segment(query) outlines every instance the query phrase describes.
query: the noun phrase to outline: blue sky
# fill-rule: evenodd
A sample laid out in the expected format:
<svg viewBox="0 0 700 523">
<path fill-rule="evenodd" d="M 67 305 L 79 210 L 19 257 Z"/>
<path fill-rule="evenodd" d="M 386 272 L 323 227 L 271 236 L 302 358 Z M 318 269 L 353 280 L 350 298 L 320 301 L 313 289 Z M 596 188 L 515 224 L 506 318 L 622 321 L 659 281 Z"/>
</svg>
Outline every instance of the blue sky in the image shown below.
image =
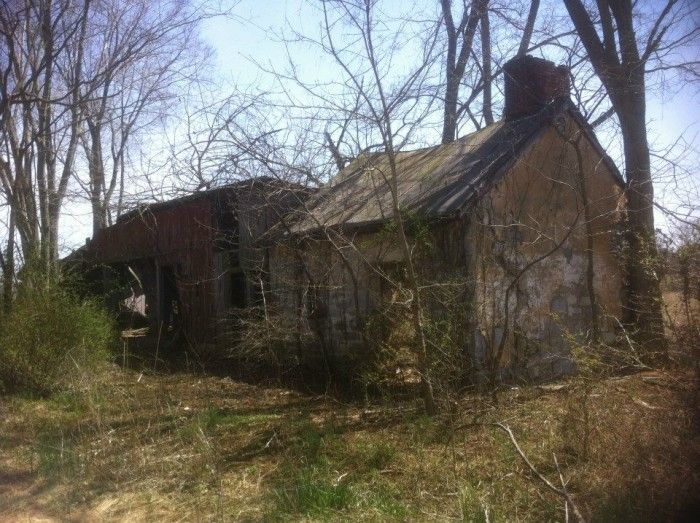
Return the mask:
<svg viewBox="0 0 700 523">
<path fill-rule="evenodd" d="M 303 33 L 319 34 L 321 20 L 318 8 L 303 0 L 243 0 L 236 6 L 236 19 L 218 19 L 208 23 L 203 35 L 216 52 L 215 60 L 221 78 L 240 85 L 269 86 L 269 80 L 252 64 L 251 60 L 283 68 L 286 60 L 285 48 L 278 38 L 282 32 L 289 36 L 291 28 Z M 675 154 L 686 151 L 685 165 L 690 166 L 700 165 L 700 109 L 698 84 L 679 82 L 660 83 L 658 78 L 651 78 L 649 87 L 647 114 L 650 144 L 659 153 L 676 142 Z M 679 204 L 679 192 L 684 198 L 689 187 L 693 186 L 697 189 L 700 185 L 700 172 L 684 173 L 680 189 L 668 179 L 669 166 L 656 160 L 657 174 L 656 192 L 658 200 L 673 207 Z M 314 75 L 322 75 L 323 57 L 304 51 L 304 47 L 297 47 L 293 49 L 295 62 Z M 386 11 L 396 13 L 400 11 L 415 13 L 422 9 L 428 13 L 435 8 L 432 0 L 421 2 L 389 2 Z M 604 132 L 599 133 L 602 142 L 607 143 L 609 152 L 620 166 L 622 154 L 618 143 Z M 700 47 L 685 49 L 684 54 L 689 59 L 700 60 Z M 660 1 L 640 0 L 640 5 L 653 9 L 658 7 Z M 664 216 L 657 212 L 657 225 L 663 228 L 667 226 Z M 542 3 L 541 12 L 548 8 L 546 0 Z"/>
<path fill-rule="evenodd" d="M 286 69 L 287 51 L 279 36 L 291 37 L 293 31 L 316 36 L 320 34 L 321 15 L 318 7 L 305 0 L 242 0 L 234 4 L 231 17 L 211 19 L 203 27 L 202 36 L 213 51 L 213 70 L 208 72 L 217 82 L 223 94 L 233 90 L 234 86 L 255 91 L 275 88 L 273 80 L 256 66 L 254 62 L 279 69 Z M 698 100 L 698 85 L 681 82 L 667 85 L 650 85 L 648 97 L 648 124 L 650 141 L 655 150 L 660 151 L 676 142 L 676 152 L 686 150 L 685 165 L 691 166 L 690 173 L 684 173 L 680 185 L 671 183 L 667 175 L 669 168 L 667 164 L 656 163 L 659 178 L 655 184 L 657 199 L 664 204 L 675 207 L 682 203 L 681 198 L 688 199 L 688 188 L 700 188 L 700 174 L 693 168 L 700 163 L 700 115 Z M 306 77 L 322 79 L 333 73 L 332 64 L 327 58 L 303 45 L 291 46 L 294 61 Z M 78 206 L 61 221 L 67 247 L 80 245 L 89 234 L 91 221 L 88 207 Z M 391 0 L 383 4 L 385 11 L 397 15 L 402 12 L 412 14 L 435 12 L 435 4 L 430 0 L 407 2 Z M 621 152 L 617 142 L 603 131 L 599 136 L 619 165 Z M 405 53 L 391 66 L 401 69 L 410 57 Z M 700 48 L 688 48 L 685 55 L 700 60 Z M 657 227 L 666 228 L 667 224 L 662 214 L 657 212 Z M 639 2 L 654 7 L 650 0 Z M 540 12 L 548 6 L 545 0 Z"/>
</svg>

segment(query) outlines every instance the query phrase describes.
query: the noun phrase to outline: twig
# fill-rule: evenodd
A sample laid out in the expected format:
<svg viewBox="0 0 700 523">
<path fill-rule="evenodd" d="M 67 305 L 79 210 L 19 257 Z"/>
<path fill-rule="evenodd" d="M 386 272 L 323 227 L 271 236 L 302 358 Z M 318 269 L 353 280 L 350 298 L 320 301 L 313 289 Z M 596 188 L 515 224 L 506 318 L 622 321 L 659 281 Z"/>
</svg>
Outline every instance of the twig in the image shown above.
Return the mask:
<svg viewBox="0 0 700 523">
<path fill-rule="evenodd" d="M 563 492 L 567 492 L 566 487 L 566 482 L 565 482 L 557 459 L 555 453 L 552 453 L 555 464 L 559 477 Z M 569 519 L 569 504 L 568 500 L 565 500 L 565 522 L 568 523 Z"/>
<path fill-rule="evenodd" d="M 264 446 L 263 449 L 264 450 L 268 449 L 274 441 L 278 440 L 276 431 L 275 433 L 274 431 L 273 434 L 271 437 Z"/>
<path fill-rule="evenodd" d="M 617 323 L 619 327 L 622 331 L 624 335 L 626 341 L 629 347 L 635 362 L 635 366 L 646 369 L 652 369 L 643 363 L 642 362 L 636 350 L 635 346 L 630 337 L 625 327 L 619 319 L 615 316 L 611 316 Z"/>
<path fill-rule="evenodd" d="M 155 354 L 154 361 L 154 371 L 156 371 L 157 367 L 158 355 L 160 342 L 161 338 L 161 333 L 163 324 L 162 320 L 159 324 L 158 335 Z"/>
<path fill-rule="evenodd" d="M 515 449 L 531 471 L 553 492 L 565 499 L 567 505 L 570 506 L 573 513 L 579 523 L 585 523 L 585 519 L 581 513 L 566 489 L 558 464 L 555 456 L 555 460 L 562 484 L 562 488 L 558 488 L 537 470 L 527 457 L 520 447 L 511 429 L 507 426 L 497 421 L 494 425 L 507 433 Z"/>
</svg>

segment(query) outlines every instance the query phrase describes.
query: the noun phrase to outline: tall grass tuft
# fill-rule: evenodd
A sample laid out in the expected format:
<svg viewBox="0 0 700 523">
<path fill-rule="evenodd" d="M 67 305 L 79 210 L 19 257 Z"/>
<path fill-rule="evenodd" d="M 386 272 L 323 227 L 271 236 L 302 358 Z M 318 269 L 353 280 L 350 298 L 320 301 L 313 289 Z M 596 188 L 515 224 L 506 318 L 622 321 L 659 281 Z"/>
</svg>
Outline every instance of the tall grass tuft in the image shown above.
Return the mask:
<svg viewBox="0 0 700 523">
<path fill-rule="evenodd" d="M 302 468 L 297 474 L 293 483 L 289 488 L 277 490 L 277 510 L 281 514 L 329 515 L 336 511 L 346 509 L 351 503 L 353 499 L 353 493 L 351 487 L 348 483 L 340 481 L 334 481 L 315 466 Z"/>
<path fill-rule="evenodd" d="M 108 314 L 97 302 L 78 298 L 66 288 L 57 284 L 21 289 L 10 312 L 0 317 L 0 391 L 40 395 L 46 395 L 66 388 L 78 377 L 95 371 L 109 357 L 109 347 L 114 338 L 114 325 Z"/>
</svg>

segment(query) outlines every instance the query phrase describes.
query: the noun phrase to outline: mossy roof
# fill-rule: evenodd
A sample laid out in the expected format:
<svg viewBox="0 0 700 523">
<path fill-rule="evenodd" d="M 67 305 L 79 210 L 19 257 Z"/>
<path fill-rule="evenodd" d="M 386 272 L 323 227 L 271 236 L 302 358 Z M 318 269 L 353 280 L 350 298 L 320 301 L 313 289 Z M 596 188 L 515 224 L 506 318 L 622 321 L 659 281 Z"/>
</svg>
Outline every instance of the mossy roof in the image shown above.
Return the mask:
<svg viewBox="0 0 700 523">
<path fill-rule="evenodd" d="M 297 217 L 287 229 L 287 233 L 300 234 L 335 226 L 360 228 L 385 222 L 392 217 L 392 198 L 391 185 L 395 178 L 400 209 L 429 217 L 457 216 L 481 198 L 510 168 L 534 140 L 553 123 L 553 119 L 565 112 L 571 113 L 592 138 L 602 156 L 609 160 L 593 135 L 588 125 L 569 100 L 558 100 L 536 114 L 510 121 L 500 121 L 450 143 L 411 151 L 395 152 L 395 169 L 391 170 L 390 157 L 387 153 L 365 154 L 355 159 L 308 201 Z"/>
</svg>

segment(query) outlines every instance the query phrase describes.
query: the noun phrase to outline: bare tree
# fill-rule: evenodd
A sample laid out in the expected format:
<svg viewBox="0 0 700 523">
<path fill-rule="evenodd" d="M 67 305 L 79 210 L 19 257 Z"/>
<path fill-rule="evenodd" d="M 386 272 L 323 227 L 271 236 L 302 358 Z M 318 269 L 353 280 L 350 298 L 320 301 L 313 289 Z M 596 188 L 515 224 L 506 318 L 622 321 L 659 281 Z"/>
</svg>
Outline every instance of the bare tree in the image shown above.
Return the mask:
<svg viewBox="0 0 700 523">
<path fill-rule="evenodd" d="M 2 280 L 3 286 L 2 290 L 3 302 L 2 306 L 5 313 L 10 311 L 12 303 L 12 297 L 15 274 L 15 258 L 14 247 L 15 249 L 14 239 L 15 231 L 13 215 L 10 212 L 9 221 L 7 225 L 7 246 L 4 252 L 0 247 L 0 268 L 2 271 Z"/>
<path fill-rule="evenodd" d="M 517 56 L 523 56 L 528 52 L 530 45 L 539 8 L 540 0 L 531 0 L 530 7 L 520 43 L 517 54 Z"/>
<path fill-rule="evenodd" d="M 87 0 L 79 4 L 66 1 L 56 2 L 48 0 L 41 2 L 9 2 L 0 7 L 0 30 L 4 43 L 0 61 L 3 71 L 0 104 L 2 123 L 0 130 L 0 185 L 10 210 L 11 232 L 17 230 L 25 262 L 38 263 L 48 275 L 57 256 L 58 224 L 61 207 L 73 169 L 79 117 L 75 102 L 82 59 L 83 43 L 91 1 Z M 14 236 L 8 237 L 8 252 L 13 252 Z M 73 61 L 67 60 L 69 47 L 74 50 Z M 67 82 L 60 82 L 59 75 L 65 70 Z"/>
<path fill-rule="evenodd" d="M 19 253 L 23 263 L 35 264 L 47 278 L 53 276 L 59 249 L 59 223 L 73 181 L 88 189 L 93 210 L 95 230 L 109 222 L 109 204 L 116 192 L 123 194 L 125 168 L 130 140 L 173 110 L 165 102 L 175 99 L 180 86 L 192 81 L 199 65 L 194 58 L 207 59 L 195 32 L 200 21 L 211 14 L 203 5 L 164 0 L 159 2 L 136 2 L 55 0 L 25 1 L 3 2 L 0 8 L 0 150 L 0 187 L 4 205 L 9 209 L 8 230 L 2 263 L 5 283 L 14 281 L 15 259 Z M 80 176 L 86 164 L 88 177 Z M 14 249 L 18 237 L 21 253 Z"/>
<path fill-rule="evenodd" d="M 199 152 L 210 151 L 226 138 L 233 146 L 228 157 L 222 155 L 239 174 L 264 174 L 284 177 L 299 176 L 306 181 L 324 181 L 330 169 L 341 167 L 344 158 L 379 153 L 388 156 L 388 164 L 379 174 L 379 181 L 390 195 L 389 222 L 396 228 L 398 245 L 407 274 L 406 282 L 399 287 L 409 309 L 414 336 L 411 343 L 416 356 L 422 398 L 427 412 L 434 413 L 437 407 L 433 392 L 420 279 L 414 264 L 414 253 L 398 191 L 396 154 L 412 140 L 419 125 L 433 110 L 434 92 L 426 85 L 435 54 L 437 23 L 427 21 L 421 25 L 429 30 L 415 50 L 422 58 L 404 75 L 395 76 L 390 67 L 398 38 L 406 38 L 406 34 L 382 32 L 376 2 L 361 0 L 357 1 L 325 1 L 321 3 L 322 33 L 320 38 L 299 34 L 294 35 L 295 43 L 310 46 L 329 60 L 337 73 L 331 82 L 320 83 L 302 77 L 291 59 L 289 71 L 260 67 L 275 78 L 282 90 L 283 104 L 271 96 L 267 98 L 265 125 L 249 125 L 244 117 L 235 122 L 236 112 L 223 112 L 215 129 L 198 146 Z M 306 315 L 313 324 L 324 307 L 320 296 L 327 287 L 329 263 L 338 263 L 343 270 L 360 320 L 358 264 L 368 270 L 383 274 L 358 248 L 353 235 L 327 225 L 302 203 L 294 215 L 314 222 L 324 242 L 313 236 L 296 237 L 306 260 L 299 257 L 302 276 L 306 280 L 303 291 L 310 302 Z M 326 163 L 298 156 L 300 138 L 307 144 L 315 140 L 316 150 L 325 153 Z M 303 133 L 288 134 L 287 118 L 308 123 Z M 269 108 L 275 108 L 285 117 L 277 124 Z M 321 345 L 325 345 L 323 328 L 318 326 Z M 285 155 L 279 153 L 290 147 L 298 152 Z M 322 253 L 317 261 L 310 252 L 317 250 Z M 199 164 L 201 156 L 196 154 L 190 158 Z M 341 25 L 347 29 L 344 35 L 336 30 Z"/>
<path fill-rule="evenodd" d="M 471 3 L 471 7 L 467 10 L 466 3 L 460 21 L 456 24 L 452 10 L 452 4 L 450 0 L 441 0 L 441 7 L 447 39 L 447 50 L 445 66 L 445 86 L 442 143 L 449 143 L 455 140 L 458 120 L 457 113 L 459 90 L 472 49 L 475 35 L 479 22 L 486 10 L 488 0 L 477 0 Z"/>
<path fill-rule="evenodd" d="M 140 1 L 126 3 L 113 1 L 103 3 L 93 16 L 87 42 L 85 76 L 86 87 L 81 100 L 81 108 L 85 124 L 81 139 L 88 169 L 88 178 L 85 182 L 92 208 L 94 233 L 112 222 L 111 203 L 115 195 L 119 195 L 115 211 L 120 213 L 124 182 L 124 168 L 128 147 L 133 138 L 164 118 L 185 86 L 195 80 L 208 53 L 200 43 L 195 31 L 202 20 L 210 14 L 197 8 L 192 9 L 179 2 L 154 2 Z"/>
<path fill-rule="evenodd" d="M 442 74 L 443 85 L 438 86 L 438 91 L 445 93 L 440 96 L 444 101 L 442 109 L 443 128 L 442 143 L 448 143 L 456 138 L 462 124 L 466 121 L 469 127 L 476 129 L 494 122 L 494 88 L 497 95 L 504 62 L 514 56 L 520 56 L 557 42 L 570 31 L 560 31 L 561 27 L 545 31 L 536 29 L 540 4 L 539 0 L 533 0 L 505 5 L 495 2 L 482 1 L 464 2 L 460 24 L 455 24 L 452 2 L 440 0 L 442 19 L 446 37 L 445 42 L 446 61 Z M 471 106 L 481 96 L 481 108 Z M 479 28 L 479 42 L 474 42 L 475 32 Z"/>
<path fill-rule="evenodd" d="M 652 357 L 665 357 L 665 347 L 659 281 L 655 274 L 656 250 L 654 231 L 654 197 L 646 116 L 646 74 L 651 68 L 649 62 L 655 57 L 668 56 L 672 49 L 685 44 L 698 35 L 700 29 L 694 27 L 672 36 L 670 30 L 688 8 L 677 0 L 668 0 L 653 22 L 641 49 L 638 42 L 644 37 L 639 33 L 634 19 L 637 5 L 628 0 L 606 0 L 598 2 L 594 19 L 581 0 L 565 0 L 565 4 L 578 35 L 586 49 L 590 61 L 605 89 L 619 122 L 624 148 L 629 216 L 629 234 L 630 252 L 628 268 L 631 292 L 630 303 L 630 318 L 636 326 L 639 340 Z M 672 64 L 692 69 L 693 64 Z"/>
</svg>

